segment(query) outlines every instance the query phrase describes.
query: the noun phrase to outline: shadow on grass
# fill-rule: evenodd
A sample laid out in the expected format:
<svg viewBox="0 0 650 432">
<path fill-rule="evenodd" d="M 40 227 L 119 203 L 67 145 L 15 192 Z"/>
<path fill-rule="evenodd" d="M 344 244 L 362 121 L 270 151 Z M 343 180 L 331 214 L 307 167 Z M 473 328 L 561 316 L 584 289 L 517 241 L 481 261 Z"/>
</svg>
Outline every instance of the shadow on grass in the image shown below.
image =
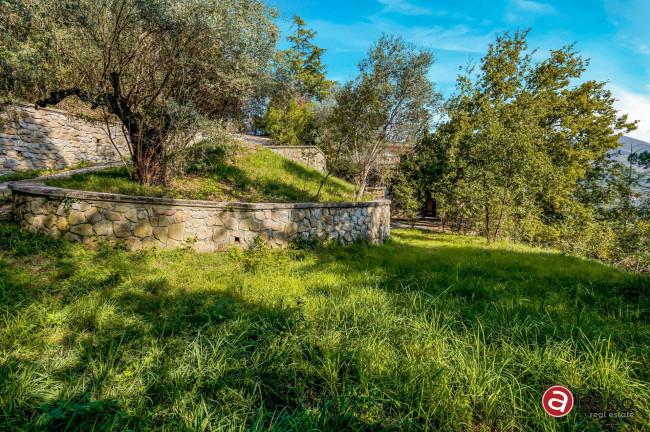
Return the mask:
<svg viewBox="0 0 650 432">
<path fill-rule="evenodd" d="M 318 259 L 304 264 L 300 270 L 304 276 L 316 272 L 335 272 L 341 276 L 338 283 L 310 280 L 307 285 L 315 294 L 329 293 L 342 297 L 354 295 L 358 286 L 373 286 L 394 297 L 398 303 L 417 296 L 425 299 L 424 306 L 451 313 L 460 317 L 454 330 L 465 331 L 480 327 L 499 329 L 502 325 L 531 326 L 531 336 L 549 336 L 558 341 L 575 338 L 578 333 L 586 340 L 609 338 L 627 347 L 650 344 L 650 277 L 628 273 L 594 261 L 552 252 L 513 250 L 470 243 L 462 245 L 453 244 L 448 236 L 429 232 L 421 234 L 395 231 L 391 243 L 378 247 L 358 245 L 318 252 Z M 423 239 L 434 243 L 426 247 Z"/>
<path fill-rule="evenodd" d="M 385 424 L 378 420 L 385 408 L 368 398 L 358 398 L 345 392 L 359 384 L 364 361 L 344 345 L 326 352 L 312 339 L 299 337 L 307 324 L 301 303 L 254 301 L 239 293 L 244 276 L 238 267 L 214 275 L 228 278 L 222 290 L 184 292 L 166 277 L 153 274 L 154 265 L 188 262 L 198 257 L 189 253 L 133 254 L 109 249 L 91 253 L 87 248 L 20 232 L 16 227 L 0 225 L 0 278 L 4 284 L 0 305 L 10 315 L 28 314 L 28 334 L 7 336 L 32 343 L 34 352 L 46 351 L 52 336 L 39 321 L 65 316 L 58 328 L 64 333 L 59 349 L 74 354 L 58 366 L 45 369 L 44 353 L 28 359 L 9 350 L 8 360 L 0 369 L 0 376 L 7 376 L 4 392 L 20 394 L 15 405 L 3 408 L 0 426 L 32 421 L 47 411 L 49 428 L 56 430 L 77 411 L 81 414 L 69 430 L 86 430 L 91 413 L 97 417 L 97 430 L 196 429 L 187 422 L 211 422 L 233 410 L 241 410 L 248 430 L 263 430 L 280 421 L 276 430 L 410 430 L 416 426 Z M 624 273 L 591 261 L 540 251 L 488 249 L 476 244 L 453 244 L 446 236 L 396 231 L 392 243 L 377 247 L 360 244 L 295 254 L 287 265 L 304 279 L 308 295 L 332 297 L 323 301 L 347 300 L 350 310 L 361 311 L 353 302 L 365 302 L 358 287 L 382 293 L 396 310 L 407 307 L 410 315 L 436 312 L 455 317 L 450 330 L 460 333 L 484 332 L 487 344 L 498 345 L 509 337 L 523 346 L 545 347 L 550 341 L 574 340 L 578 350 L 589 350 L 589 341 L 609 338 L 616 350 L 625 351 L 650 345 L 648 325 L 650 307 L 648 278 Z M 329 368 L 338 374 L 334 391 L 323 372 Z M 224 253 L 210 262 L 216 267 L 230 265 Z M 650 353 L 638 351 L 634 360 L 647 364 Z M 338 275 L 331 281 L 313 276 L 322 272 Z M 127 391 L 139 404 L 128 407 Z M 340 399 L 325 399 L 331 392 L 346 396 Z M 46 376 L 48 392 L 37 384 Z M 34 271 L 17 271 L 16 266 L 34 267 Z M 191 421 L 178 412 L 194 413 Z M 36 370 L 31 378 L 23 371 Z M 647 370 L 638 377 L 649 378 Z"/>
<path fill-rule="evenodd" d="M 15 226 L 0 225 L 0 247 L 3 253 L 0 269 L 0 279 L 4 284 L 0 306 L 11 316 L 23 316 L 30 329 L 17 322 L 2 340 L 29 340 L 31 350 L 43 353 L 33 358 L 7 351 L 6 361 L 0 365 L 0 377 L 6 377 L 0 399 L 13 403 L 0 405 L 0 428 L 20 428 L 24 430 L 146 430 L 154 429 L 195 430 L 205 421 L 214 422 L 234 409 L 241 411 L 242 423 L 249 430 L 404 430 L 393 425 L 361 418 L 360 407 L 368 402 L 353 395 L 324 399 L 328 386 L 323 377 L 307 369 L 287 367 L 297 361 L 319 369 L 331 357 L 344 357 L 345 353 L 337 352 L 324 353 L 309 341 L 298 341 L 290 336 L 305 323 L 300 304 L 252 302 L 238 294 L 235 279 L 224 292 L 186 292 L 179 290 L 164 277 L 148 279 L 142 284 L 132 284 L 131 276 L 147 274 L 153 264 L 151 254 L 130 254 L 117 250 L 91 252 L 85 247 L 20 232 Z M 46 330 L 56 325 L 61 338 L 56 344 L 62 353 L 73 353 L 56 367 L 48 366 L 46 354 L 52 334 Z M 348 380 L 358 379 L 360 366 L 350 358 L 339 363 Z M 146 376 L 140 376 L 142 389 L 132 390 L 128 374 L 137 373 L 131 368 L 146 364 Z M 45 280 L 35 271 L 16 271 L 15 265 L 44 265 L 46 260 L 49 272 Z M 172 414 L 181 402 L 197 415 L 194 419 Z M 130 405 L 122 392 L 138 393 L 139 405 Z M 182 260 L 195 257 L 190 253 L 169 254 L 169 259 Z M 107 305 L 120 314 L 118 319 L 105 312 Z M 203 413 L 200 404 L 207 401 L 210 409 Z M 321 405 L 315 413 L 309 408 Z"/>
</svg>

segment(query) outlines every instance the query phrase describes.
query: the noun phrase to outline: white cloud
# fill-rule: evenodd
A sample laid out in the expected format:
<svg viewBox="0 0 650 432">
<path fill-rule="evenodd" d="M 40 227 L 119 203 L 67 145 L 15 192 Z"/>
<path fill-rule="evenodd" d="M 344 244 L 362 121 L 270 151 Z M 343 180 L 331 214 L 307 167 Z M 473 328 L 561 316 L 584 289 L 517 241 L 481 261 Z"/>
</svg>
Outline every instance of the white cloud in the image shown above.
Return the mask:
<svg viewBox="0 0 650 432">
<path fill-rule="evenodd" d="M 371 16 L 368 22 L 360 22 L 345 24 L 322 20 L 314 20 L 310 22 L 328 46 L 333 47 L 330 51 L 349 52 L 358 50 L 363 52 L 380 36 L 382 32 L 402 34 L 407 40 L 420 46 L 442 50 L 472 53 L 485 53 L 489 43 L 494 41 L 494 35 L 496 31 L 484 31 L 476 30 L 462 24 L 455 25 L 448 27 L 437 25 L 430 27 L 421 26 L 407 27 L 385 17 Z"/>
<path fill-rule="evenodd" d="M 527 0 L 516 0 L 515 5 L 520 9 L 524 11 L 531 12 L 538 14 L 551 14 L 555 13 L 555 9 L 552 5 L 544 3 Z"/>
<path fill-rule="evenodd" d="M 620 87 L 612 87 L 612 93 L 617 99 L 615 106 L 622 113 L 627 113 L 630 120 L 638 120 L 638 129 L 628 135 L 630 136 L 650 143 L 650 96 L 630 92 Z"/>
<path fill-rule="evenodd" d="M 432 9 L 420 6 L 410 3 L 406 0 L 378 0 L 378 2 L 385 5 L 385 9 L 381 13 L 388 12 L 392 12 L 401 14 L 405 15 L 418 16 L 429 16 L 434 15 L 434 11 Z"/>
<path fill-rule="evenodd" d="M 418 45 L 427 46 L 432 48 L 453 51 L 457 51 L 471 53 L 486 53 L 488 44 L 494 41 L 494 32 L 478 32 L 465 25 L 460 24 L 449 27 L 438 26 L 428 27 L 416 27 L 404 32 L 405 37 Z"/>
</svg>

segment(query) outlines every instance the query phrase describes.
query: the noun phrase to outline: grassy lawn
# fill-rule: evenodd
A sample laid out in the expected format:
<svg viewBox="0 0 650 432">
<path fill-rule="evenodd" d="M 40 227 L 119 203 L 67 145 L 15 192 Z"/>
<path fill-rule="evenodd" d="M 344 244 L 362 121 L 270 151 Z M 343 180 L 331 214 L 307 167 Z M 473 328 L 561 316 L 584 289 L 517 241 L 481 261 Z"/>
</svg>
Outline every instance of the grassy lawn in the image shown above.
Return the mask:
<svg viewBox="0 0 650 432">
<path fill-rule="evenodd" d="M 96 249 L 22 233 L 13 226 L 0 224 L 0 278 L 2 317 L 0 324 L 0 430 L 148 430 L 187 431 L 220 430 L 326 431 L 422 430 L 505 431 L 514 430 L 555 431 L 614 430 L 575 411 L 565 419 L 553 419 L 542 411 L 540 400 L 545 388 L 562 383 L 575 393 L 629 397 L 635 402 L 634 419 L 624 421 L 620 430 L 650 429 L 650 278 L 622 272 L 589 260 L 507 244 L 487 246 L 478 238 L 398 230 L 386 246 L 332 246 L 316 251 L 256 251 L 245 253 L 195 254 L 186 251 L 129 253 L 106 246 Z"/>
<path fill-rule="evenodd" d="M 173 180 L 169 185 L 162 187 L 146 187 L 130 180 L 126 169 L 120 168 L 97 172 L 75 175 L 69 178 L 45 181 L 48 185 L 73 189 L 136 195 L 220 201 L 267 202 L 292 202 L 313 201 L 323 177 L 320 172 L 289 160 L 265 148 L 239 148 L 236 155 L 229 161 L 218 161 L 208 170 L 195 172 Z M 335 177 L 330 177 L 325 184 L 319 198 L 320 202 L 341 202 L 352 201 L 353 185 Z"/>
<path fill-rule="evenodd" d="M 38 170 L 28 170 L 19 172 L 15 172 L 2 175 L 0 175 L 0 182 L 16 181 L 34 178 L 42 176 L 50 175 L 66 171 L 73 170 L 96 165 L 96 164 L 85 161 L 82 161 L 74 166 L 64 168 L 60 169 Z"/>
</svg>

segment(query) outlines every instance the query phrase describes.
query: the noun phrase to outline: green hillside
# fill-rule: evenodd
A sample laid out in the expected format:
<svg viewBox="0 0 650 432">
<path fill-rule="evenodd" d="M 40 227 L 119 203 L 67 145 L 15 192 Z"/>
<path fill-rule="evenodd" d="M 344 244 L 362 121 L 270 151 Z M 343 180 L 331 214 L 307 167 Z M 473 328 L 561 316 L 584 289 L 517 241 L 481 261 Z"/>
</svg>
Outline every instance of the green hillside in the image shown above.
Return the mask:
<svg viewBox="0 0 650 432">
<path fill-rule="evenodd" d="M 134 195 L 217 201 L 266 202 L 313 202 L 324 175 L 318 171 L 292 161 L 263 148 L 241 146 L 231 158 L 214 160 L 198 169 L 191 170 L 187 175 L 175 178 L 166 186 L 147 187 L 131 180 L 125 168 L 116 168 L 98 172 L 76 174 L 68 178 L 45 181 L 47 185 L 71 189 Z M 353 185 L 335 177 L 330 177 L 325 184 L 318 201 L 323 202 L 341 202 L 352 201 L 353 193 Z"/>
</svg>

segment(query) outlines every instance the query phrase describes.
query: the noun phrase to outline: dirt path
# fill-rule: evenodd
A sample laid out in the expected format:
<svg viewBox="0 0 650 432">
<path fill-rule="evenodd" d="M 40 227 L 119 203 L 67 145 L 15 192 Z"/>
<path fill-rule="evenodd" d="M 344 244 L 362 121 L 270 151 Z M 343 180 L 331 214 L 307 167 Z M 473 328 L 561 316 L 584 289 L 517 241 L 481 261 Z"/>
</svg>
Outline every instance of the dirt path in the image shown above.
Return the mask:
<svg viewBox="0 0 650 432">
<path fill-rule="evenodd" d="M 436 231 L 440 231 L 440 221 L 434 218 L 421 218 L 417 220 L 413 225 L 411 221 L 405 219 L 395 218 L 391 218 L 391 228 L 394 229 L 400 228 L 413 229 L 418 229 Z"/>
</svg>

